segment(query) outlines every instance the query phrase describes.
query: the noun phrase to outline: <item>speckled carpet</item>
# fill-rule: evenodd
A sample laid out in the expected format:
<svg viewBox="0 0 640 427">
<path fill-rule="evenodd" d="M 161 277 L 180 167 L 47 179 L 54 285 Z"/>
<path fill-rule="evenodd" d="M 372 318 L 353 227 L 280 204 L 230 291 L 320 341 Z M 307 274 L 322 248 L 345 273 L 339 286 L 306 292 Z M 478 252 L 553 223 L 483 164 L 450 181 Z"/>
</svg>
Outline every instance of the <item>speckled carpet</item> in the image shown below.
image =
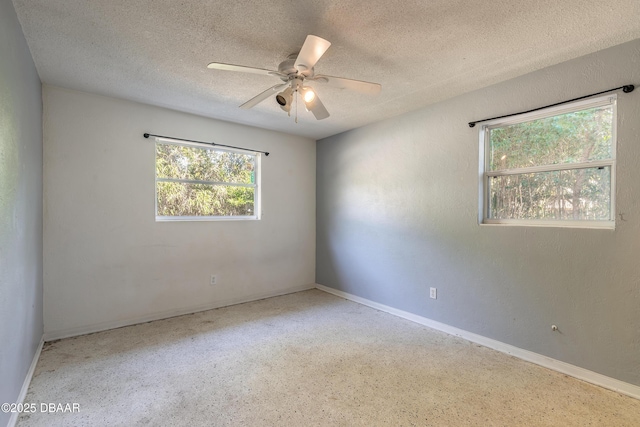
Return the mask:
<svg viewBox="0 0 640 427">
<path fill-rule="evenodd" d="M 374 426 L 640 426 L 640 401 L 635 400 L 379 311 L 315 290 L 273 298 L 54 342 L 45 345 L 25 402 L 37 404 L 38 412 L 20 416 L 18 426 Z M 79 411 L 39 411 L 42 403 L 78 404 Z"/>
</svg>

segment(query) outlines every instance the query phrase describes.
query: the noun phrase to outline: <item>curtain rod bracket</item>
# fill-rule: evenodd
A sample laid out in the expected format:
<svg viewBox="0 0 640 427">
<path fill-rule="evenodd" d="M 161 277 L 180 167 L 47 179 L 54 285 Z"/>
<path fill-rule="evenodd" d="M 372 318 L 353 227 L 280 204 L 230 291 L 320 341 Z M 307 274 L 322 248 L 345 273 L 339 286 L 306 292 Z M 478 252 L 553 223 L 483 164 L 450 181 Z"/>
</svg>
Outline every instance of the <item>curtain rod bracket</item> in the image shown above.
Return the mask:
<svg viewBox="0 0 640 427">
<path fill-rule="evenodd" d="M 623 93 L 630 93 L 634 91 L 635 87 L 632 83 L 628 85 L 623 85 L 623 86 L 584 96 L 572 99 L 541 107 L 526 111 L 491 118 L 470 122 L 468 124 L 471 129 L 478 123 L 509 117 L 528 113 L 564 104 L 575 101 L 606 93 L 611 92 L 622 89 Z"/>
</svg>

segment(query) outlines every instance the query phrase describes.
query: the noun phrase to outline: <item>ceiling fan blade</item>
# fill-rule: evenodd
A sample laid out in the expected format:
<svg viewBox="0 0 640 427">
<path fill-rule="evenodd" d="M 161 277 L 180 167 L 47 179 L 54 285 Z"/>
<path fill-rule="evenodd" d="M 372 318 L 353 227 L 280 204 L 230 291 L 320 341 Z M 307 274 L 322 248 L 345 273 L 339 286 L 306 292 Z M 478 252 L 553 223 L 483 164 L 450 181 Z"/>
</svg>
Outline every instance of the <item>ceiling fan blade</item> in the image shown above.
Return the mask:
<svg viewBox="0 0 640 427">
<path fill-rule="evenodd" d="M 289 83 L 279 84 L 272 87 L 268 89 L 246 102 L 239 107 L 245 109 L 249 109 L 253 107 L 261 102 L 265 100 L 275 92 L 279 90 L 288 86 Z"/>
<path fill-rule="evenodd" d="M 329 117 L 330 115 L 318 96 L 315 92 L 315 98 L 312 105 L 309 107 L 307 107 L 314 115 L 317 120 L 322 120 Z"/>
<path fill-rule="evenodd" d="M 308 35 L 295 61 L 295 67 L 301 72 L 311 70 L 326 51 L 331 44 L 330 42 L 317 36 L 312 35 Z"/>
<path fill-rule="evenodd" d="M 233 71 L 249 73 L 265 75 L 268 75 L 272 73 L 279 73 L 276 71 L 251 67 L 229 64 L 223 63 L 213 62 L 207 65 L 208 69 L 213 69 L 229 71 Z"/>
<path fill-rule="evenodd" d="M 334 87 L 351 90 L 362 93 L 369 94 L 378 94 L 381 90 L 381 86 L 380 84 L 350 79 L 343 78 L 324 75 L 317 75 L 312 79 L 318 82 L 326 84 Z"/>
</svg>

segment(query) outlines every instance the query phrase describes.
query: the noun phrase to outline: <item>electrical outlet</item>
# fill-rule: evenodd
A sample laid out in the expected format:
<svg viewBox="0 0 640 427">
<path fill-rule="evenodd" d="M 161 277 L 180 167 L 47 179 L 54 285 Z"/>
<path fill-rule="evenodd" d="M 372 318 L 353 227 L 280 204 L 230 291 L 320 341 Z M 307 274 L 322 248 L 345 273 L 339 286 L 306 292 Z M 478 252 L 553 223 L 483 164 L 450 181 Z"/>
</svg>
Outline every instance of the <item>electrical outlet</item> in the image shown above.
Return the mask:
<svg viewBox="0 0 640 427">
<path fill-rule="evenodd" d="M 430 298 L 433 299 L 437 299 L 437 288 L 431 287 L 430 290 Z"/>
<path fill-rule="evenodd" d="M 210 280 L 210 285 L 212 285 L 212 286 L 217 284 L 217 276 L 215 275 L 211 275 Z"/>
</svg>

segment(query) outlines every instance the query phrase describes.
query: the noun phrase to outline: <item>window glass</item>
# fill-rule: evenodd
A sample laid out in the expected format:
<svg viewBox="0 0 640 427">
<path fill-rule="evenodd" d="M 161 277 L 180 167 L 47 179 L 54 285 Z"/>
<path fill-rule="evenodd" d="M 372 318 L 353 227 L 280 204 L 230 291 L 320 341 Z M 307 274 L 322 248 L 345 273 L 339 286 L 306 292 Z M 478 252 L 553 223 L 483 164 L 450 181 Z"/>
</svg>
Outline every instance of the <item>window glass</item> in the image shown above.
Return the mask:
<svg viewBox="0 0 640 427">
<path fill-rule="evenodd" d="M 615 227 L 615 130 L 616 112 L 615 95 L 580 102 L 535 113 L 518 116 L 487 124 L 481 132 L 481 158 L 482 176 L 480 216 L 481 222 L 490 224 L 576 226 L 610 228 Z"/>
<path fill-rule="evenodd" d="M 490 130 L 490 163 L 489 170 L 500 170 L 553 164 L 576 163 L 612 158 L 612 130 L 613 110 L 611 105 L 607 105 L 505 126 Z"/>
<path fill-rule="evenodd" d="M 253 153 L 242 153 L 211 148 L 178 144 L 161 143 L 156 142 L 156 217 L 160 219 L 219 218 L 246 218 L 257 219 L 258 215 L 257 208 L 258 196 L 257 177 L 258 155 Z"/>
<path fill-rule="evenodd" d="M 606 167 L 577 169 L 490 177 L 489 183 L 490 219 L 589 220 L 608 220 L 610 216 L 610 203 L 611 167 Z"/>
</svg>

